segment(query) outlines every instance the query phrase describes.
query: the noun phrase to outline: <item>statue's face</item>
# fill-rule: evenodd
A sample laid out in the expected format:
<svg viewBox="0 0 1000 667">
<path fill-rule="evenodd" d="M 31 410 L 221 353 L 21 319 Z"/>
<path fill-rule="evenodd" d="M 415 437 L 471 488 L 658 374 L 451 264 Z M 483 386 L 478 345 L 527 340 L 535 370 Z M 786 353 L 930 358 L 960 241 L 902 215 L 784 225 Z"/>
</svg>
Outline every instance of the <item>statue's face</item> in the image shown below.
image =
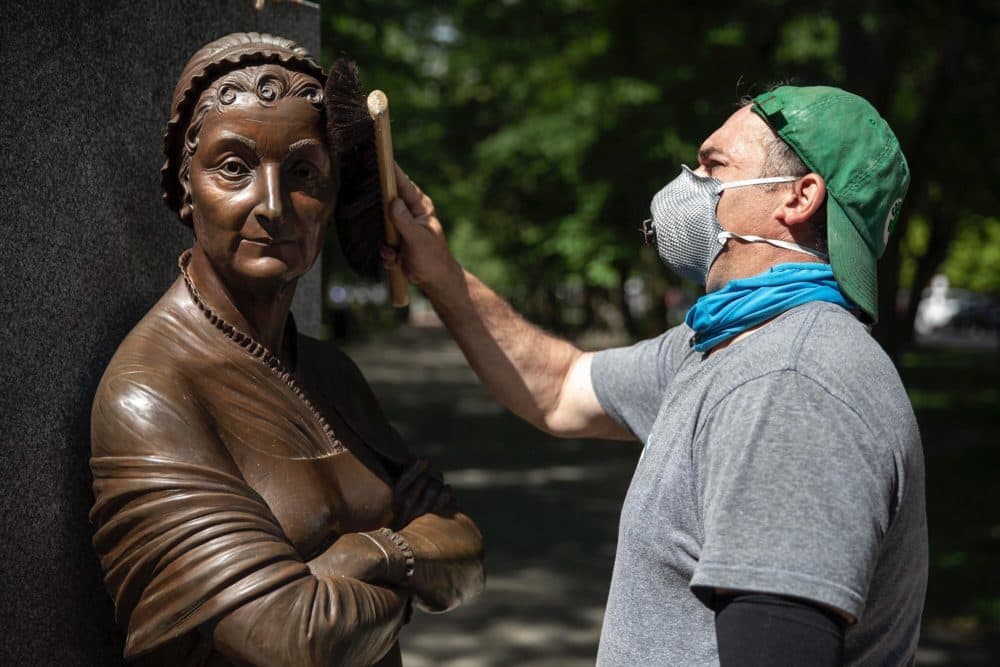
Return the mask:
<svg viewBox="0 0 1000 667">
<path fill-rule="evenodd" d="M 191 160 L 190 185 L 195 236 L 216 271 L 231 288 L 252 290 L 266 286 L 279 287 L 303 275 L 318 257 L 335 196 L 329 152 L 325 144 L 321 112 L 304 97 L 286 97 L 269 106 L 262 105 L 253 94 L 241 94 L 221 111 L 208 112 L 199 134 L 197 148 Z"/>
</svg>

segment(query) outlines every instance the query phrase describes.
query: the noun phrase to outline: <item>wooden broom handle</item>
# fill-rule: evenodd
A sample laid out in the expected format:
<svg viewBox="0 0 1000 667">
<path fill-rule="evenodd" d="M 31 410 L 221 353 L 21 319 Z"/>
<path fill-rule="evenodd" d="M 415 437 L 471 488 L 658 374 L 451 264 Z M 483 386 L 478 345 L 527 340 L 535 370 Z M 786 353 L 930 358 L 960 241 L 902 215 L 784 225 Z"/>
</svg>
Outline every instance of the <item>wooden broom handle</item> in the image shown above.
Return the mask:
<svg viewBox="0 0 1000 667">
<path fill-rule="evenodd" d="M 376 151 L 380 181 L 387 244 L 398 249 L 400 244 L 398 232 L 390 220 L 388 206 L 397 196 L 397 187 L 395 175 L 389 111 L 387 96 L 380 90 L 374 90 L 367 96 L 367 106 L 374 123 Z M 399 264 L 388 270 L 389 287 L 391 300 L 394 307 L 401 308 L 408 305 L 409 282 Z"/>
</svg>

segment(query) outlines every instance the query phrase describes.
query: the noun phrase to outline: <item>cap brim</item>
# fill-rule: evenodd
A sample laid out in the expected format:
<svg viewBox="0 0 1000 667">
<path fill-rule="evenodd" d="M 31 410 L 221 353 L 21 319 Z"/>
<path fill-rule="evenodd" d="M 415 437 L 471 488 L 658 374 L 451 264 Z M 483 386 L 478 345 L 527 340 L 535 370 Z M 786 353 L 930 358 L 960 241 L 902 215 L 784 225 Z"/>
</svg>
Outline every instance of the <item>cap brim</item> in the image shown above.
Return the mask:
<svg viewBox="0 0 1000 667">
<path fill-rule="evenodd" d="M 877 259 L 874 252 L 870 249 L 838 202 L 832 196 L 827 197 L 827 228 L 830 263 L 836 280 L 841 289 L 850 300 L 857 304 L 874 324 L 878 319 Z"/>
</svg>

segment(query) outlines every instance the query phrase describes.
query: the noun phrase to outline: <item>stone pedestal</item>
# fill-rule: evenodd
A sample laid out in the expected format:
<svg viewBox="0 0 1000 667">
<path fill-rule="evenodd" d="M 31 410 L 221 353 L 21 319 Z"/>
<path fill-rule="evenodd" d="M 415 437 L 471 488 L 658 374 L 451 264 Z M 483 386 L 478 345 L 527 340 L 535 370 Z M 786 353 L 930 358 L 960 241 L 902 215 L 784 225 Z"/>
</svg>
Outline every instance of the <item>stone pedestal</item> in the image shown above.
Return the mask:
<svg viewBox="0 0 1000 667">
<path fill-rule="evenodd" d="M 177 276 L 176 260 L 191 236 L 159 199 L 159 169 L 163 160 L 161 142 L 175 81 L 190 54 L 204 43 L 234 30 L 269 32 L 293 38 L 319 57 L 320 16 L 317 5 L 270 1 L 258 12 L 254 0 L 103 0 L 60 2 L 15 0 L 4 4 L 0 33 L 3 84 L 0 96 L 0 301 L 4 351 L 0 438 L 0 518 L 0 665 L 91 666 L 121 664 L 122 642 L 90 543 L 89 410 L 100 375 L 120 341 Z M 295 309 L 301 331 L 316 334 L 320 323 L 321 292 L 318 267 L 300 283 Z"/>
</svg>

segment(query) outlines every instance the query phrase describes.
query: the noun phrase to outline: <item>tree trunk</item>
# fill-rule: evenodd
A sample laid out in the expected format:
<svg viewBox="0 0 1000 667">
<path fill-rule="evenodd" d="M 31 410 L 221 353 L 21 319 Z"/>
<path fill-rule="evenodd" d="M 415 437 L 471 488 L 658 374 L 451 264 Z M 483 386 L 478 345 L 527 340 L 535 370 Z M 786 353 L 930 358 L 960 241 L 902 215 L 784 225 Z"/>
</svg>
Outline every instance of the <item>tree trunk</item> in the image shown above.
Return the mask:
<svg viewBox="0 0 1000 667">
<path fill-rule="evenodd" d="M 839 55 L 846 72 L 845 88 L 868 99 L 885 117 L 889 117 L 892 95 L 897 88 L 903 51 L 900 47 L 902 31 L 898 29 L 904 18 L 898 13 L 890 14 L 873 36 L 861 26 L 862 5 L 856 1 L 837 4 L 836 16 L 841 27 Z M 879 320 L 872 333 L 895 362 L 900 348 L 897 301 L 900 279 L 900 240 L 905 232 L 907 219 L 901 218 L 897 224 L 896 232 L 889 240 L 878 268 L 878 300 Z"/>
<path fill-rule="evenodd" d="M 960 14 L 952 16 L 952 25 L 946 42 L 939 47 L 935 73 L 923 96 L 925 103 L 909 134 L 900 138 L 912 173 L 909 194 L 911 202 L 915 196 L 920 203 L 906 207 L 906 216 L 901 218 L 888 244 L 879 269 L 879 306 L 880 320 L 872 333 L 893 361 L 898 363 L 901 350 L 912 341 L 914 319 L 921 294 L 920 270 L 912 286 L 903 321 L 899 320 L 896 303 L 899 288 L 900 242 L 906 232 L 909 218 L 928 205 L 927 195 L 933 169 L 933 156 L 927 153 L 932 142 L 927 139 L 947 119 L 934 111 L 934 101 L 948 97 L 960 75 L 959 68 L 962 52 L 964 26 Z M 932 230 L 932 241 L 924 255 L 918 261 L 924 272 L 930 271 L 925 280 L 929 279 L 946 255 L 953 235 L 949 230 L 943 234 L 935 226 L 943 221 L 937 216 L 931 216 Z M 890 80 L 883 75 L 883 81 Z"/>
<path fill-rule="evenodd" d="M 923 288 L 930 280 L 947 255 L 955 235 L 955 219 L 946 215 L 942 202 L 948 201 L 947 194 L 943 192 L 933 202 L 928 199 L 930 180 L 928 176 L 929 166 L 935 159 L 928 152 L 926 136 L 943 123 L 952 122 L 940 113 L 933 113 L 931 109 L 934 100 L 946 98 L 951 95 L 956 84 L 963 75 L 965 21 L 959 14 L 953 18 L 948 41 L 941 50 L 935 79 L 923 111 L 922 131 L 910 140 L 918 147 L 916 152 L 922 176 L 920 195 L 925 198 L 931 234 L 926 250 L 919 260 L 906 309 L 906 318 L 900 329 L 897 345 L 907 345 L 913 341 L 914 324 Z M 917 175 L 917 168 L 911 163 L 912 172 Z M 892 353 L 898 355 L 898 346 Z"/>
<path fill-rule="evenodd" d="M 904 230 L 903 219 L 897 225 L 897 233 L 892 236 L 878 267 L 878 300 L 879 320 L 872 330 L 872 334 L 896 365 L 903 344 L 897 299 L 900 283 L 900 239 Z"/>
</svg>

